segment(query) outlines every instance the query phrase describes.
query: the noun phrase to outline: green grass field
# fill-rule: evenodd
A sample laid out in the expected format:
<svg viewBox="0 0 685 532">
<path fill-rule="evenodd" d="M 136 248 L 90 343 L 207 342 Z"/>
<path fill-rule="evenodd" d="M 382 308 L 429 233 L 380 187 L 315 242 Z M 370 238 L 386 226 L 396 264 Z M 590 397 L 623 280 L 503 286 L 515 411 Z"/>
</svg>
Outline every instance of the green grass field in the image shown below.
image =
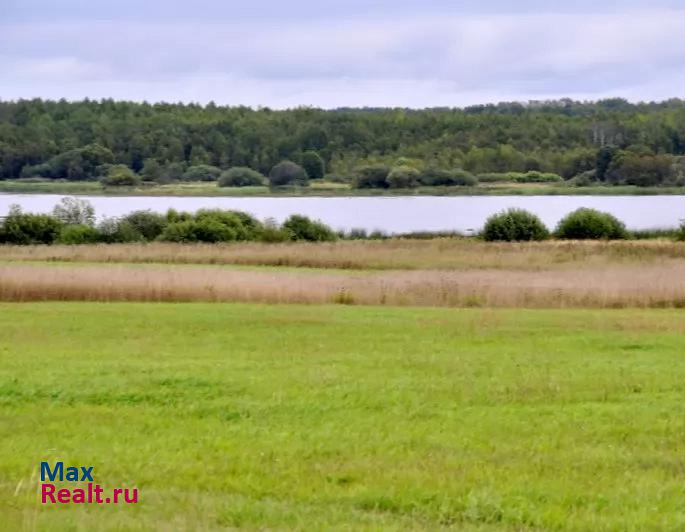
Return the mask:
<svg viewBox="0 0 685 532">
<path fill-rule="evenodd" d="M 0 305 L 0 521 L 7 530 L 98 530 L 329 529 L 590 530 L 673 530 L 685 528 L 685 313 L 674 310 L 454 310 L 292 305 L 43 303 Z M 107 487 L 139 487 L 140 505 L 41 507 L 37 491 L 39 462 L 47 459 L 94 466 L 94 480 Z"/>
</svg>

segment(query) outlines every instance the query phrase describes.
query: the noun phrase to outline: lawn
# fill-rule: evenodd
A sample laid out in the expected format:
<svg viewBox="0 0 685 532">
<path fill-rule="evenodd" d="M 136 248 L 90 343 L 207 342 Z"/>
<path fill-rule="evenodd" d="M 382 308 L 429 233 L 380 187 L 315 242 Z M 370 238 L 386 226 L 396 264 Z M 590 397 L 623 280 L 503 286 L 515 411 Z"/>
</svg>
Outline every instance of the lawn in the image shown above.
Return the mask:
<svg viewBox="0 0 685 532">
<path fill-rule="evenodd" d="M 251 529 L 476 529 L 672 530 L 685 528 L 685 312 L 676 310 L 556 310 L 435 309 L 241 304 L 36 303 L 0 305 L 0 520 L 5 529 L 72 530 L 119 529 L 208 530 L 235 527 Z M 138 487 L 139 505 L 40 506 L 37 477 L 40 460 L 64 460 L 67 465 L 94 465 L 94 480 L 106 487 Z"/>
</svg>

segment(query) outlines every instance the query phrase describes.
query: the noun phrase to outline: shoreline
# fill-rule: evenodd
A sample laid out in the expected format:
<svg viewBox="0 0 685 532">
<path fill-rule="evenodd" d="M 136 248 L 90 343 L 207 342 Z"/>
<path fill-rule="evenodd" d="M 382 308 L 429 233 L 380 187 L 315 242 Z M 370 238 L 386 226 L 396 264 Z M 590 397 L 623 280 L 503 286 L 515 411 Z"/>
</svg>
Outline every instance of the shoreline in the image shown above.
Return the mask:
<svg viewBox="0 0 685 532">
<path fill-rule="evenodd" d="M 42 194 L 115 197 L 128 196 L 151 197 L 268 197 L 276 198 L 291 197 L 329 197 L 333 198 L 356 197 L 408 197 L 412 196 L 437 197 L 528 196 L 685 196 L 685 187 L 651 187 L 617 186 L 575 187 L 544 185 L 510 185 L 474 187 L 424 187 L 405 189 L 352 189 L 345 187 L 333 187 L 315 186 L 304 188 L 286 188 L 276 191 L 263 187 L 221 188 L 212 184 L 181 183 L 172 185 L 145 186 L 141 187 L 102 188 L 98 182 L 23 182 L 15 180 L 0 181 L 0 194 Z"/>
</svg>

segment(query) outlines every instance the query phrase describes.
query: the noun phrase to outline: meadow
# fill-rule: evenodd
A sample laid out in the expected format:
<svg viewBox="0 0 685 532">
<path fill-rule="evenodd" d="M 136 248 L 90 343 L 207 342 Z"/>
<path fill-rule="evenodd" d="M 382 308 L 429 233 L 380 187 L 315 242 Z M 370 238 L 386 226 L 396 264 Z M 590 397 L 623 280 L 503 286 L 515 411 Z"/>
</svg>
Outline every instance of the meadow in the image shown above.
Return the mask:
<svg viewBox="0 0 685 532">
<path fill-rule="evenodd" d="M 189 530 L 248 529 L 437 530 L 676 530 L 685 527 L 683 492 L 685 413 L 682 400 L 685 377 L 685 319 L 679 310 L 571 310 L 439 309 L 237 304 L 50 303 L 0 304 L 0 520 L 8 530 Z M 37 490 L 39 461 L 58 459 L 74 465 L 93 465 L 95 480 L 106 487 L 138 487 L 140 505 L 41 507 Z"/>
<path fill-rule="evenodd" d="M 411 306 L 550 308 L 685 307 L 685 245 L 671 240 L 513 243 L 487 243 L 464 238 L 425 240 L 340 241 L 332 243 L 292 243 L 174 244 L 168 243 L 61 246 L 3 246 L 0 250 L 0 301 L 60 301 L 241 302 Z"/>
</svg>

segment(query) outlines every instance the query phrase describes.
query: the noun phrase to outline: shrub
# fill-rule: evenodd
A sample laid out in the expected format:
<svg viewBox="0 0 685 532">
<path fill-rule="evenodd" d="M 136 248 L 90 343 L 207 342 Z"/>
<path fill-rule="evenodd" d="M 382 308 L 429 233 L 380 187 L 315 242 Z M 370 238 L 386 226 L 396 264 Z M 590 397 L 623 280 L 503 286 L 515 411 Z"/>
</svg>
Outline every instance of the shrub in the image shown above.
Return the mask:
<svg viewBox="0 0 685 532">
<path fill-rule="evenodd" d="M 682 220 L 679 229 L 678 229 L 675 237 L 677 241 L 685 241 L 685 220 Z"/>
<path fill-rule="evenodd" d="M 320 222 L 313 221 L 306 216 L 296 215 L 292 215 L 283 223 L 283 229 L 288 232 L 291 240 L 320 241 L 333 241 L 337 240 L 337 235 L 331 228 Z"/>
<path fill-rule="evenodd" d="M 291 161 L 283 161 L 272 168 L 269 174 L 269 182 L 272 187 L 291 185 L 295 185 L 306 186 L 308 183 L 308 177 L 304 168 L 297 164 Z"/>
<path fill-rule="evenodd" d="M 221 173 L 221 169 L 215 166 L 200 164 L 201 165 L 189 166 L 183 175 L 183 180 L 190 181 L 216 181 Z"/>
<path fill-rule="evenodd" d="M 389 167 L 381 164 L 377 164 L 373 165 L 368 165 L 360 167 L 355 170 L 354 181 L 354 188 L 388 188 L 387 178 L 390 171 Z"/>
<path fill-rule="evenodd" d="M 97 227 L 101 240 L 106 243 L 124 243 L 139 242 L 144 240 L 143 235 L 130 223 L 122 219 L 114 218 L 104 218 Z"/>
<path fill-rule="evenodd" d="M 104 186 L 134 186 L 140 184 L 141 181 L 139 176 L 132 171 L 127 165 L 111 165 L 108 170 L 106 175 L 100 180 Z"/>
<path fill-rule="evenodd" d="M 166 216 L 147 210 L 139 210 L 131 213 L 121 219 L 121 223 L 129 224 L 132 229 L 136 232 L 144 239 L 150 241 L 154 240 L 162 233 L 168 222 Z"/>
<path fill-rule="evenodd" d="M 421 175 L 420 180 L 421 183 L 428 186 L 473 186 L 477 185 L 478 181 L 470 172 L 461 169 L 449 170 L 429 168 L 425 170 Z"/>
<path fill-rule="evenodd" d="M 537 171 L 530 171 L 525 173 L 510 173 L 511 180 L 518 183 L 550 183 L 561 182 L 564 180 L 560 175 L 552 173 L 545 173 Z"/>
<path fill-rule="evenodd" d="M 485 173 L 477 175 L 477 179 L 479 183 L 484 183 L 512 182 L 513 178 L 512 174 L 506 173 Z"/>
<path fill-rule="evenodd" d="M 95 210 L 91 203 L 86 200 L 79 199 L 72 197 L 63 197 L 59 204 L 54 207 L 53 212 L 53 216 L 65 224 L 72 225 L 80 225 L 93 226 L 95 221 Z"/>
<path fill-rule="evenodd" d="M 266 178 L 260 173 L 248 167 L 233 167 L 221 173 L 218 183 L 218 187 L 235 187 L 258 186 L 263 186 L 266 182 Z"/>
<path fill-rule="evenodd" d="M 195 215 L 194 220 L 198 222 L 208 222 L 217 223 L 224 226 L 229 229 L 232 236 L 225 239 L 224 241 L 239 240 L 257 240 L 262 228 L 260 222 L 248 214 L 240 211 L 229 211 L 214 209 L 201 209 Z"/>
<path fill-rule="evenodd" d="M 556 229 L 555 233 L 558 238 L 565 239 L 622 239 L 627 238 L 628 234 L 624 224 L 611 214 L 588 208 L 580 208 L 564 217 L 559 223 Z"/>
<path fill-rule="evenodd" d="M 52 244 L 57 238 L 61 230 L 63 224 L 56 218 L 52 216 L 44 214 L 39 214 L 23 213 L 18 206 L 13 205 L 0 230 L 0 242 L 16 244 Z"/>
<path fill-rule="evenodd" d="M 221 242 L 255 240 L 261 238 L 263 231 L 262 225 L 250 215 L 237 211 L 210 210 L 206 209 L 198 211 L 194 216 L 185 213 L 178 213 L 170 210 L 167 216 L 169 223 L 159 237 L 159 240 L 175 242 Z"/>
<path fill-rule="evenodd" d="M 209 219 L 203 220 L 191 220 L 172 223 L 168 225 L 160 236 L 160 240 L 172 242 L 208 242 L 212 243 L 236 240 L 236 234 L 231 228 L 226 226 L 215 220 Z"/>
<path fill-rule="evenodd" d="M 100 233 L 92 225 L 79 224 L 67 225 L 62 228 L 57 239 L 57 243 L 73 245 L 97 243 L 100 239 Z"/>
<path fill-rule="evenodd" d="M 489 217 L 486 222 L 482 235 L 486 241 L 536 241 L 543 240 L 549 237 L 549 231 L 540 219 L 534 214 L 521 209 L 509 209 Z"/>
<path fill-rule="evenodd" d="M 416 186 L 419 182 L 420 172 L 416 169 L 410 166 L 397 166 L 391 170 L 386 179 L 389 188 L 411 188 Z"/>
<path fill-rule="evenodd" d="M 259 238 L 262 242 L 273 243 L 284 242 L 290 240 L 291 236 L 289 232 L 278 226 L 274 219 L 267 219 L 264 224 Z"/>
<path fill-rule="evenodd" d="M 596 180 L 596 170 L 589 170 L 576 175 L 567 182 L 572 186 L 581 187 L 592 186 Z"/>
<path fill-rule="evenodd" d="M 320 179 L 324 177 L 325 171 L 325 165 L 324 161 L 319 154 L 313 151 L 307 151 L 303 153 L 301 158 L 302 166 L 310 179 Z"/>
</svg>

